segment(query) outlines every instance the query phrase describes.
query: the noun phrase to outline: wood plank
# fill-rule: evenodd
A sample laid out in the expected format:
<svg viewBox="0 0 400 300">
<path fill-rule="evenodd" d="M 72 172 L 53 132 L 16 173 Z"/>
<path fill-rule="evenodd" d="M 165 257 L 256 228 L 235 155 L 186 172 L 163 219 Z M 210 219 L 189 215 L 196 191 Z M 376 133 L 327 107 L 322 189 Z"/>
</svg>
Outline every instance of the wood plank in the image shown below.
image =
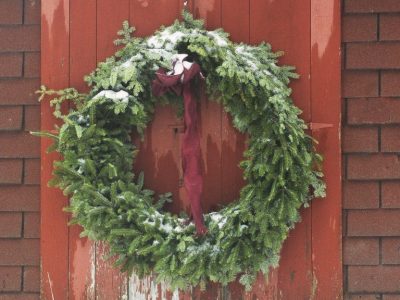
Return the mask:
<svg viewBox="0 0 400 300">
<path fill-rule="evenodd" d="M 221 105 L 212 100 L 207 98 L 204 90 L 199 109 L 200 113 L 199 124 L 201 140 L 201 146 L 203 165 L 203 174 L 204 184 L 202 202 L 204 212 L 218 211 L 223 204 L 222 199 L 222 111 Z M 208 30 L 212 30 L 221 27 L 221 0 L 211 0 L 207 1 L 195 1 L 193 5 L 192 11 L 195 17 L 203 19 Z"/>
<path fill-rule="evenodd" d="M 122 28 L 122 24 L 124 20 L 129 20 L 130 12 L 130 5 L 129 0 L 119 0 L 117 5 L 115 1 L 109 0 L 97 0 L 97 58 L 98 62 L 102 61 L 115 53 L 117 49 L 114 44 L 113 41 L 118 38 L 117 32 Z"/>
<path fill-rule="evenodd" d="M 189 205 L 184 187 L 177 184 L 182 176 L 181 163 L 181 134 L 175 134 L 171 136 L 170 124 L 182 124 L 182 120 L 176 119 L 174 110 L 170 107 L 157 107 L 154 118 L 148 129 L 136 164 L 135 169 L 145 170 L 146 174 L 145 184 L 156 191 L 172 191 L 176 200 L 168 209 L 176 213 L 184 209 L 189 212 Z M 220 198 L 221 182 L 221 167 L 220 163 L 221 157 L 221 109 L 218 104 L 210 101 L 203 97 L 200 104 L 200 128 L 202 155 L 204 171 L 204 192 L 202 201 L 205 211 L 215 208 L 216 198 Z M 137 29 L 137 33 L 141 36 L 150 34 L 162 24 L 169 25 L 179 16 L 182 8 L 182 1 L 170 2 L 164 1 L 156 5 L 150 2 L 145 5 L 134 0 L 131 4 L 131 22 Z M 138 297 L 138 293 L 150 297 L 152 283 L 155 279 L 149 278 L 139 281 L 133 276 L 130 280 L 130 297 Z M 179 294 L 181 299 L 190 299 L 194 297 L 202 297 L 202 299 L 214 299 L 218 289 L 211 289 L 206 293 L 202 293 L 196 288 L 189 292 Z M 158 297 L 162 299 L 173 297 L 173 294 L 165 291 L 165 286 L 160 285 Z M 220 13 L 205 18 L 208 24 L 220 24 Z M 202 13 L 196 3 L 191 2 L 188 7 Z M 206 5 L 209 1 L 202 1 L 200 5 Z M 213 18 L 218 18 L 216 22 Z M 164 169 L 166 174 L 162 173 Z"/>
<path fill-rule="evenodd" d="M 180 152 L 181 134 L 177 128 L 182 125 L 183 121 L 177 118 L 176 110 L 170 106 L 157 106 L 155 110 L 154 117 L 151 123 L 147 127 L 144 140 L 140 142 L 140 138 L 135 138 L 135 144 L 139 145 L 139 153 L 134 168 L 135 172 L 144 171 L 145 175 L 145 187 L 154 190 L 158 194 L 172 191 L 174 202 L 165 208 L 177 214 L 184 209 L 188 210 L 187 204 L 180 201 L 181 192 L 180 185 L 180 179 L 182 176 Z M 162 25 L 170 25 L 179 16 L 181 8 L 181 1 L 177 0 L 169 1 L 165 0 L 159 1 L 154 1 L 142 0 L 144 1 L 130 0 L 130 24 L 136 28 L 135 36 L 147 36 L 152 34 Z M 156 284 L 154 276 L 149 276 L 140 280 L 134 273 L 129 279 L 129 299 L 172 299 L 173 293 L 167 290 L 166 284 Z M 175 297 L 179 294 L 175 293 Z"/>
<path fill-rule="evenodd" d="M 203 93 L 198 110 L 199 110 L 199 125 L 201 142 L 200 142 L 202 158 L 203 178 L 203 188 L 202 205 L 204 213 L 214 211 L 218 211 L 224 203 L 222 201 L 222 167 L 221 163 L 222 151 L 222 138 L 221 134 L 222 130 L 222 108 L 220 104 L 207 98 L 207 96 Z"/>
<path fill-rule="evenodd" d="M 303 112 L 302 117 L 306 122 L 310 122 L 311 118 L 310 84 L 310 8 L 310 0 L 286 0 L 270 2 L 259 0 L 251 0 L 251 23 L 250 40 L 253 45 L 264 41 L 271 44 L 274 51 L 284 51 L 284 56 L 279 59 L 279 65 L 290 65 L 296 67 L 296 72 L 300 75 L 300 79 L 293 80 L 290 85 L 293 91 L 292 97 L 295 103 Z"/>
<path fill-rule="evenodd" d="M 108 245 L 104 242 L 96 242 L 96 249 L 95 282 L 95 299 L 99 300 L 120 299 L 127 299 L 128 291 L 128 279 L 126 274 L 121 272 L 119 269 L 113 267 L 114 259 L 109 259 L 109 249 Z"/>
<path fill-rule="evenodd" d="M 224 112 L 222 113 L 222 158 L 221 162 L 222 170 L 222 203 L 229 203 L 239 198 L 240 189 L 244 186 L 244 182 L 242 172 L 238 165 L 243 159 L 243 153 L 246 147 L 245 143 L 246 139 L 244 135 L 239 133 L 232 125 L 231 116 Z M 230 33 L 231 41 L 249 43 L 250 38 L 249 34 L 250 24 L 250 0 L 244 0 L 236 1 L 233 6 L 230 0 L 222 0 L 222 26 L 226 32 Z"/>
<path fill-rule="evenodd" d="M 113 42 L 117 37 L 117 33 L 122 27 L 122 22 L 129 19 L 130 4 L 128 0 L 120 0 L 117 5 L 116 2 L 111 0 L 97 0 L 97 33 L 96 37 L 97 45 L 97 61 L 99 62 L 114 54 L 117 49 Z M 123 294 L 125 298 L 127 294 L 127 275 L 112 267 L 112 260 L 107 260 L 108 248 L 103 242 L 96 242 L 96 274 L 95 278 L 96 300 L 120 299 Z"/>
<path fill-rule="evenodd" d="M 285 64 L 294 65 L 301 77 L 291 83 L 294 101 L 303 111 L 302 117 L 307 121 L 311 120 L 310 85 L 310 50 L 309 46 L 310 14 L 310 0 L 286 0 L 271 2 L 259 0 L 252 0 L 251 5 L 251 22 L 250 29 L 251 43 L 256 44 L 265 41 L 271 44 L 274 51 L 281 50 L 285 51 L 285 55 L 280 60 L 280 65 Z M 282 251 L 277 283 L 278 294 L 284 299 L 309 299 L 312 287 L 311 260 L 311 209 L 301 211 L 302 222 L 296 225 L 295 229 L 290 232 L 289 237 L 285 242 Z"/>
<path fill-rule="evenodd" d="M 333 124 L 332 128 L 312 132 L 319 142 L 318 150 L 324 155 L 324 170 L 327 187 L 327 197 L 320 201 L 313 201 L 312 206 L 312 214 L 313 220 L 312 229 L 313 272 L 315 287 L 313 295 L 315 299 L 342 299 L 342 294 L 341 225 L 341 180 L 340 117 L 341 111 L 340 78 L 340 0 L 329 0 L 325 1 L 311 0 L 311 77 L 312 121 Z"/>
<path fill-rule="evenodd" d="M 137 172 L 144 171 L 146 188 L 152 189 L 158 194 L 169 192 L 173 194 L 174 203 L 166 206 L 166 208 L 175 213 L 185 210 L 189 211 L 187 202 L 180 201 L 179 198 L 186 196 L 180 185 L 180 180 L 182 176 L 180 147 L 181 139 L 181 134 L 177 128 L 183 125 L 182 119 L 177 118 L 176 110 L 170 106 L 160 106 L 156 107 L 153 120 L 149 125 L 146 130 L 145 136 L 143 142 L 139 138 L 135 139 L 135 144 L 140 145 L 140 149 L 134 168 Z M 179 0 L 169 1 L 137 1 L 131 0 L 130 5 L 131 5 L 130 22 L 136 29 L 136 35 L 141 36 L 147 36 L 152 34 L 162 25 L 170 25 L 179 16 L 181 8 L 181 4 Z"/>
<path fill-rule="evenodd" d="M 144 173 L 145 184 L 146 188 L 154 190 L 159 195 L 170 191 L 173 195 L 174 202 L 165 207 L 176 214 L 183 210 L 188 209 L 188 203 L 180 201 L 181 191 L 179 181 L 182 176 L 180 146 L 181 135 L 173 124 L 182 124 L 182 121 L 176 117 L 176 112 L 171 106 L 158 106 L 155 111 L 153 121 L 148 125 L 143 142 L 140 137 L 135 137 L 135 144 L 138 145 L 140 150 L 137 157 L 134 168 L 136 174 L 143 171 Z"/>
<path fill-rule="evenodd" d="M 203 165 L 203 172 L 204 185 L 202 201 L 204 212 L 218 211 L 223 204 L 222 199 L 222 108 L 220 104 L 210 99 L 203 93 L 200 103 L 200 124 L 201 146 Z M 202 18 L 205 22 L 205 26 L 208 30 L 212 30 L 221 27 L 221 0 L 209 0 L 205 1 L 193 1 L 193 5 L 190 10 L 196 18 Z M 199 287 L 193 287 L 191 293 L 185 295 L 191 299 L 216 299 L 220 298 L 222 290 L 220 285 L 213 283 L 208 283 L 205 291 L 201 291 Z"/>
<path fill-rule="evenodd" d="M 245 143 L 246 139 L 245 135 L 238 132 L 233 126 L 231 116 L 223 110 L 222 115 L 222 154 L 221 158 L 222 178 L 222 203 L 229 203 L 239 198 L 240 190 L 245 184 L 241 170 L 238 165 L 243 159 L 243 153 L 246 147 Z M 228 0 L 221 0 L 221 24 L 223 29 L 230 34 L 231 41 L 249 43 L 250 39 L 249 31 L 250 29 L 250 0 L 242 0 L 233 2 Z M 243 297 L 250 300 L 254 292 L 245 293 L 243 286 L 236 282 L 230 284 L 227 292 L 228 298 L 236 299 L 233 297 Z"/>
<path fill-rule="evenodd" d="M 47 154 L 46 150 L 51 143 L 48 139 L 42 139 L 41 144 L 41 256 L 41 299 L 68 299 L 68 229 L 67 225 L 68 217 L 61 209 L 67 205 L 67 200 L 60 190 L 48 187 L 47 183 L 52 177 L 53 161 L 61 158 L 57 153 Z M 44 1 L 41 6 L 42 13 L 41 42 L 41 83 L 53 89 L 69 87 L 69 0 L 55 0 L 53 1 Z M 53 130 L 56 121 L 52 114 L 53 110 L 49 105 L 49 101 L 42 101 L 41 106 L 41 130 Z"/>
<path fill-rule="evenodd" d="M 221 11 L 222 7 L 222 0 L 208 0 L 206 1 L 191 1 L 192 3 L 191 11 L 196 18 L 200 18 L 205 21 L 205 25 L 208 30 L 211 30 L 222 27 Z"/>
<path fill-rule="evenodd" d="M 179 0 L 159 0 L 155 1 L 147 0 L 130 0 L 130 22 L 132 27 L 133 25 L 136 29 L 136 34 L 139 36 L 145 36 L 152 35 L 156 29 L 157 29 L 162 25 L 166 26 L 170 25 L 180 16 L 180 12 L 182 7 L 182 2 Z"/>
<path fill-rule="evenodd" d="M 82 78 L 96 68 L 96 0 L 88 0 L 84 1 L 76 0 L 70 0 L 70 84 L 82 92 L 87 92 L 88 88 Z M 77 225 L 74 225 L 69 228 L 69 299 L 73 300 L 86 299 L 95 299 L 95 243 L 85 238 L 80 238 L 81 227 Z"/>
<path fill-rule="evenodd" d="M 220 209 L 222 194 L 221 184 L 222 168 L 221 162 L 222 148 L 222 137 L 221 133 L 222 127 L 222 110 L 219 104 L 209 99 L 203 94 L 200 102 L 199 113 L 200 111 L 199 122 L 200 136 L 201 140 L 200 143 L 202 158 L 203 176 L 204 184 L 202 202 L 204 212 L 216 211 Z M 203 19 L 208 30 L 212 30 L 221 27 L 221 0 L 214 1 L 194 1 L 191 8 L 195 17 Z"/>
</svg>

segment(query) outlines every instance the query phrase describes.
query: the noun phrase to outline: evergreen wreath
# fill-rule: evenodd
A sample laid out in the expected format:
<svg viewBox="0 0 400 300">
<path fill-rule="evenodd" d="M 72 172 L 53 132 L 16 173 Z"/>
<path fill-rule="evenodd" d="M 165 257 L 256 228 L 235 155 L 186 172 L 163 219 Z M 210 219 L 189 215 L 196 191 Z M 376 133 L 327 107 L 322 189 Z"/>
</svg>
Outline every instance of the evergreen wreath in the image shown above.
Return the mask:
<svg viewBox="0 0 400 300">
<path fill-rule="evenodd" d="M 306 125 L 298 116 L 302 112 L 292 103 L 289 79 L 298 77 L 291 67 L 277 65 L 277 59 L 282 53 L 273 53 L 269 44 L 263 43 L 257 46 L 233 43 L 222 29 L 206 31 L 201 20 L 196 20 L 187 12 L 183 12 L 183 22 L 177 21 L 169 27 L 163 27 L 149 38 L 132 37 L 133 29 L 125 22 L 115 45 L 124 45 L 114 56 L 101 63 L 95 71 L 85 78 L 91 89 L 88 94 L 81 94 L 72 88 L 56 91 L 40 88 L 41 97 L 52 95 L 51 105 L 55 107 L 54 115 L 62 120 L 62 126 L 51 132 L 41 132 L 36 134 L 52 138 L 54 143 L 49 150 L 59 152 L 63 158 L 54 162 L 54 177 L 50 184 L 63 190 L 70 198 L 70 205 L 66 210 L 72 213 L 72 222 L 83 226 L 82 236 L 107 242 L 110 246 L 110 255 L 117 257 L 116 263 L 122 270 L 142 275 L 153 273 L 173 289 L 199 285 L 204 287 L 207 281 L 218 282 L 225 285 L 239 277 L 240 283 L 250 290 L 259 270 L 267 275 L 270 268 L 278 265 L 281 247 L 289 232 L 299 220 L 299 207 L 308 205 L 311 199 L 325 196 L 325 186 L 320 169 L 322 158 L 315 152 L 313 139 L 305 133 Z M 153 191 L 145 189 L 143 173 L 136 176 L 131 169 L 138 151 L 131 141 L 131 132 L 143 133 L 154 112 L 155 104 L 161 102 L 182 108 L 182 99 L 171 93 L 156 98 L 151 91 L 151 84 L 156 70 L 162 67 L 171 70 L 171 57 L 179 53 L 187 53 L 200 65 L 205 78 L 207 96 L 220 102 L 232 117 L 234 128 L 248 135 L 247 149 L 240 165 L 247 183 L 240 192 L 240 198 L 218 211 L 205 214 L 204 220 L 209 232 L 204 235 L 196 235 L 195 226 L 182 216 L 177 216 L 163 210 L 164 203 L 172 201 L 170 193 L 160 195 L 155 202 Z M 71 100 L 75 106 L 63 115 L 61 107 L 65 100 Z"/>
</svg>

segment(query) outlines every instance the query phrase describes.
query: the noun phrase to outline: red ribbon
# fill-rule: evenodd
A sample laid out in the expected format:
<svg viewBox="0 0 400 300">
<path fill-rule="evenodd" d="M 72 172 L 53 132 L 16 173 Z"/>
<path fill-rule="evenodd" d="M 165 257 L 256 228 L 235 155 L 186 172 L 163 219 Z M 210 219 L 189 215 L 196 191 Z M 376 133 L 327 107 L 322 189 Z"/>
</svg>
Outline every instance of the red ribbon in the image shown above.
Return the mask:
<svg viewBox="0 0 400 300">
<path fill-rule="evenodd" d="M 198 119 L 197 106 L 196 102 L 192 95 L 191 82 L 195 77 L 201 75 L 200 65 L 185 61 L 187 55 L 182 54 L 177 56 L 173 64 L 173 70 L 168 72 L 161 67 L 156 73 L 156 78 L 152 84 L 152 90 L 154 95 L 158 97 L 168 92 L 173 92 L 179 95 L 183 95 L 184 101 L 184 119 L 185 129 L 183 137 L 182 150 L 182 164 L 184 176 L 184 183 L 190 202 L 192 215 L 196 228 L 197 234 L 202 235 L 206 233 L 207 229 L 204 224 L 203 214 L 201 204 L 201 198 L 203 187 L 203 179 L 201 171 L 200 159 L 201 155 L 200 140 L 197 123 Z"/>
</svg>

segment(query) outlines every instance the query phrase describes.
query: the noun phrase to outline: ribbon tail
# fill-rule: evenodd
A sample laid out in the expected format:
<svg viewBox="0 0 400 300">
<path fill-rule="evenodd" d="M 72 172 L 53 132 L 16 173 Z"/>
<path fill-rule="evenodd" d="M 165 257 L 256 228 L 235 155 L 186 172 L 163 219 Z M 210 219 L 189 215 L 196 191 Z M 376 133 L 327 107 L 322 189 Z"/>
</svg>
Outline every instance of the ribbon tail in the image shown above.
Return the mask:
<svg viewBox="0 0 400 300">
<path fill-rule="evenodd" d="M 190 83 L 186 83 L 183 88 L 184 106 L 185 109 L 184 114 L 185 129 L 182 146 L 184 181 L 184 185 L 188 195 L 191 206 L 191 210 L 196 229 L 197 234 L 202 235 L 206 233 L 207 229 L 204 223 L 204 219 L 201 204 L 201 199 L 203 187 L 203 179 L 201 171 L 200 159 L 201 155 L 200 144 L 200 139 L 197 126 L 197 105 L 191 94 Z"/>
</svg>

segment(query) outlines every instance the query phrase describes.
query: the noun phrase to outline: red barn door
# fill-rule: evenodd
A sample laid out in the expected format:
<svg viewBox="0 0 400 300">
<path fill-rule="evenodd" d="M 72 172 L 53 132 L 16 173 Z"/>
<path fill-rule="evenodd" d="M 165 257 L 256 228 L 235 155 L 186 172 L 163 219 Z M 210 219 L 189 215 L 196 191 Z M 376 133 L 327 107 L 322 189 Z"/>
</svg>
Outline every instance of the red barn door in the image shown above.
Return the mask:
<svg viewBox="0 0 400 300">
<path fill-rule="evenodd" d="M 294 101 L 303 111 L 303 118 L 317 129 L 322 123 L 331 124 L 329 128 L 311 131 L 320 142 L 318 150 L 326 156 L 324 165 L 328 187 L 327 199 L 314 201 L 312 207 L 302 212 L 302 220 L 291 233 L 283 248 L 280 267 L 272 272 L 268 283 L 261 275 L 251 292 L 245 293 L 236 282 L 225 289 L 211 284 L 203 294 L 197 289 L 182 294 L 168 292 L 163 285 L 156 285 L 152 278 L 140 280 L 134 276 L 129 278 L 115 270 L 103 259 L 107 246 L 79 238 L 80 227 L 67 227 L 68 217 L 62 210 L 67 201 L 58 190 L 47 188 L 47 182 L 51 176 L 52 161 L 57 156 L 44 154 L 49 141 L 42 141 L 42 227 L 42 299 L 170 299 L 318 299 L 338 299 L 342 298 L 341 248 L 340 121 L 340 21 L 340 0 L 197 0 L 188 2 L 188 8 L 198 17 L 203 18 L 210 29 L 221 27 L 231 34 L 233 40 L 249 43 L 270 42 L 275 50 L 285 50 L 285 55 L 279 62 L 296 66 L 301 78 L 292 83 Z M 123 20 L 129 20 L 137 29 L 136 34 L 143 36 L 150 35 L 162 24 L 168 25 L 178 18 L 183 7 L 183 0 L 42 0 L 42 83 L 52 88 L 74 86 L 84 91 L 83 76 L 95 68 L 96 63 L 115 53 L 113 42 Z M 235 199 L 243 183 L 238 163 L 241 159 L 246 140 L 232 128 L 229 116 L 225 114 L 219 105 L 204 98 L 201 103 L 201 143 L 205 176 L 205 193 L 202 206 L 207 210 L 218 210 L 219 206 Z M 169 209 L 176 212 L 185 209 L 185 194 L 180 184 L 180 132 L 174 129 L 182 124 L 170 107 L 158 107 L 153 121 L 148 128 L 145 139 L 141 144 L 140 156 L 135 167 L 146 171 L 145 185 L 159 192 L 173 191 L 177 203 Z M 53 129 L 54 121 L 48 103 L 42 103 L 42 130 Z"/>
</svg>

